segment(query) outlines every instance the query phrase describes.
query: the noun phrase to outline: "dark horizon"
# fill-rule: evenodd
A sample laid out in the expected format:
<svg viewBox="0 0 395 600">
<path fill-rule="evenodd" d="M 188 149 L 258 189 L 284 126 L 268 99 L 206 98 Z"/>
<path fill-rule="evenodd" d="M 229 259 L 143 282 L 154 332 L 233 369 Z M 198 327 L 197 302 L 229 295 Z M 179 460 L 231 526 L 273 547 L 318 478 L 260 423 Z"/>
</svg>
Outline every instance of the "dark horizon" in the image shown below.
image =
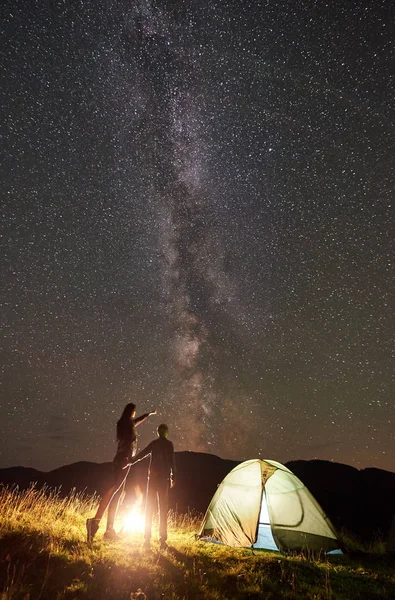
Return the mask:
<svg viewBox="0 0 395 600">
<path fill-rule="evenodd" d="M 112 460 L 110 457 L 108 460 L 103 461 L 83 460 L 79 460 L 69 463 L 61 464 L 47 470 L 43 470 L 38 468 L 33 465 L 22 465 L 22 464 L 6 466 L 0 466 L 0 471 L 8 469 L 30 469 L 30 468 L 43 474 L 49 473 L 64 468 L 71 467 L 79 463 L 100 465 L 107 464 L 111 464 Z M 352 468 L 361 471 L 368 469 L 381 470 L 395 475 L 395 469 L 384 469 L 374 466 L 356 467 L 352 465 L 332 460 L 317 458 L 303 459 L 293 458 L 283 462 L 277 460 L 281 464 L 287 467 L 287 464 L 296 463 L 322 462 Z M 241 460 L 224 457 L 209 452 L 188 450 L 176 450 L 174 454 L 186 454 L 190 453 L 195 454 L 201 454 L 216 458 L 222 461 L 228 461 L 238 463 L 254 458 L 259 458 L 263 460 L 276 460 L 274 458 L 262 457 L 251 457 Z"/>
<path fill-rule="evenodd" d="M 307 472 L 311 478 L 316 469 L 314 463 L 322 463 L 325 465 L 333 465 L 333 468 L 340 468 L 344 478 L 346 476 L 343 470 L 345 468 L 355 469 L 357 473 L 369 471 L 379 471 L 391 475 L 395 475 L 395 469 L 381 469 L 377 467 L 366 467 L 358 468 L 347 464 L 329 460 L 321 459 L 296 459 L 298 458 L 281 463 L 288 468 L 296 475 L 303 478 L 301 474 Z M 64 469 L 66 470 L 71 469 L 77 465 L 95 465 L 99 467 L 112 464 L 111 460 L 100 462 L 88 461 L 78 461 L 57 466 L 47 471 L 35 468 L 34 466 L 27 467 L 23 465 L 14 465 L 7 467 L 0 467 L 0 475 L 2 471 L 11 471 L 15 469 L 32 469 L 44 476 Z M 215 459 L 216 465 L 229 462 L 236 464 L 242 463 L 244 461 L 225 458 L 209 452 L 195 452 L 192 450 L 179 450 L 174 454 L 190 455 L 188 454 L 198 455 L 202 455 L 208 459 Z M 275 460 L 261 457 L 255 457 L 264 460 Z M 142 467 L 144 463 L 139 465 L 139 476 Z M 312 471 L 308 467 L 306 472 L 306 465 L 311 465 Z M 193 471 L 189 471 L 189 475 L 193 477 Z M 185 469 L 185 456 L 182 461 Z M 201 477 L 203 472 L 199 470 L 199 476 Z M 225 469 L 222 465 L 221 470 Z M 225 470 L 224 473 L 230 472 Z M 234 468 L 233 465 L 230 470 Z"/>
<path fill-rule="evenodd" d="M 314 0 L 297 3 L 212 1 L 118 0 L 45 5 L 5 1 L 1 26 L 4 42 L 3 97 L 5 132 L 3 140 L 2 215 L 3 329 L 0 467 L 21 463 L 45 469 L 82 460 L 111 461 L 115 451 L 115 425 L 126 402 L 136 402 L 138 415 L 157 407 L 159 414 L 140 426 L 139 447 L 153 439 L 158 424 L 167 421 L 176 450 L 205 451 L 234 459 L 265 457 L 280 461 L 322 459 L 355 466 L 389 469 L 395 464 L 394 348 L 395 314 L 393 298 L 395 219 L 393 208 L 395 116 L 393 8 L 388 0 L 346 6 L 339 0 L 318 7 Z"/>
</svg>

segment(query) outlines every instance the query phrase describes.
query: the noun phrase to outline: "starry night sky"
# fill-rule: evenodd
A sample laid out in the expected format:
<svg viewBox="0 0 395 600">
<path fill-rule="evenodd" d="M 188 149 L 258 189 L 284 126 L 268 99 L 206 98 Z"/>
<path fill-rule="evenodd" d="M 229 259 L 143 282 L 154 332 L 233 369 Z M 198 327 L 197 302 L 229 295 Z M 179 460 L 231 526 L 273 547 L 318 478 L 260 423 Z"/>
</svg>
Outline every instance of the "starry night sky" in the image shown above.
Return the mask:
<svg viewBox="0 0 395 600">
<path fill-rule="evenodd" d="M 373 466 L 395 471 L 394 243 L 395 87 L 394 4 L 389 0 L 352 2 L 307 0 L 56 0 L 52 2 L 7 0 L 2 4 L 3 65 L 1 70 L 3 123 L 2 145 L 2 367 L 0 467 L 23 465 L 46 470 L 77 461 L 109 462 L 115 453 L 115 424 L 126 402 L 136 402 L 138 415 L 156 407 L 159 413 L 139 427 L 139 447 L 151 440 L 159 423 L 167 421 L 176 450 L 203 451 L 238 460 L 259 456 L 280 461 L 320 458 L 362 467 Z"/>
</svg>

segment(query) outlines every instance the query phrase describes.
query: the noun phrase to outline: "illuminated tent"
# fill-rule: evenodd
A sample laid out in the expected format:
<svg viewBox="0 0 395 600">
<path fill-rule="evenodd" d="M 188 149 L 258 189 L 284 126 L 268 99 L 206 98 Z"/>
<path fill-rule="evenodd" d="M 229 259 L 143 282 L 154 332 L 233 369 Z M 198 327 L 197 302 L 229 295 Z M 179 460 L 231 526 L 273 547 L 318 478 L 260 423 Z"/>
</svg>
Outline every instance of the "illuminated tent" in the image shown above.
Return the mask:
<svg viewBox="0 0 395 600">
<path fill-rule="evenodd" d="M 201 539 L 222 543 L 230 546 L 249 547 L 272 550 L 291 551 L 304 549 L 330 551 L 341 548 L 333 526 L 321 507 L 301 481 L 286 467 L 276 461 L 255 459 L 243 462 L 230 471 L 216 491 L 205 515 L 199 535 Z"/>
</svg>

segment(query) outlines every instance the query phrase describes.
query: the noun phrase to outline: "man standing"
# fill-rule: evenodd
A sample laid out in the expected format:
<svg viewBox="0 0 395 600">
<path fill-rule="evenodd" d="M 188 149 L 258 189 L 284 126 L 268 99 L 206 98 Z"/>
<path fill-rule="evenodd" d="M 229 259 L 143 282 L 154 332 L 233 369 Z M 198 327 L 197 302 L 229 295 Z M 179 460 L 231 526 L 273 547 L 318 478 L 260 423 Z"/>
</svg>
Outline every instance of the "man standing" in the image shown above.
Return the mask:
<svg viewBox="0 0 395 600">
<path fill-rule="evenodd" d="M 167 530 L 168 494 L 170 487 L 174 487 L 175 470 L 174 449 L 172 442 L 167 439 L 168 435 L 168 425 L 162 424 L 157 428 L 158 439 L 154 440 L 144 449 L 134 457 L 133 464 L 149 455 L 151 456 L 148 474 L 145 519 L 145 549 L 150 547 L 151 532 L 153 515 L 158 500 L 159 505 L 159 539 L 161 548 L 166 548 Z"/>
</svg>

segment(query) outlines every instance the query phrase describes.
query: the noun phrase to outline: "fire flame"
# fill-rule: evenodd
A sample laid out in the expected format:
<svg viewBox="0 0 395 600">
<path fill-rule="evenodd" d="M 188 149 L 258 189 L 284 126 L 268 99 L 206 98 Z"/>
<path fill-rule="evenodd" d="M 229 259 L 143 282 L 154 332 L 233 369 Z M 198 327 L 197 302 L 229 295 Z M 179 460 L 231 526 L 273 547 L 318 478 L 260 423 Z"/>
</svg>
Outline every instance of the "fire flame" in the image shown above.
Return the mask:
<svg viewBox="0 0 395 600">
<path fill-rule="evenodd" d="M 143 495 L 139 490 L 135 489 L 135 492 L 138 497 L 136 501 L 129 512 L 125 514 L 123 518 L 122 527 L 122 532 L 128 533 L 137 532 L 144 532 L 145 518 L 143 507 Z"/>
<path fill-rule="evenodd" d="M 130 512 L 124 516 L 122 530 L 127 533 L 134 532 L 144 532 L 144 527 L 145 519 L 144 514 L 139 507 L 134 506 Z"/>
</svg>

